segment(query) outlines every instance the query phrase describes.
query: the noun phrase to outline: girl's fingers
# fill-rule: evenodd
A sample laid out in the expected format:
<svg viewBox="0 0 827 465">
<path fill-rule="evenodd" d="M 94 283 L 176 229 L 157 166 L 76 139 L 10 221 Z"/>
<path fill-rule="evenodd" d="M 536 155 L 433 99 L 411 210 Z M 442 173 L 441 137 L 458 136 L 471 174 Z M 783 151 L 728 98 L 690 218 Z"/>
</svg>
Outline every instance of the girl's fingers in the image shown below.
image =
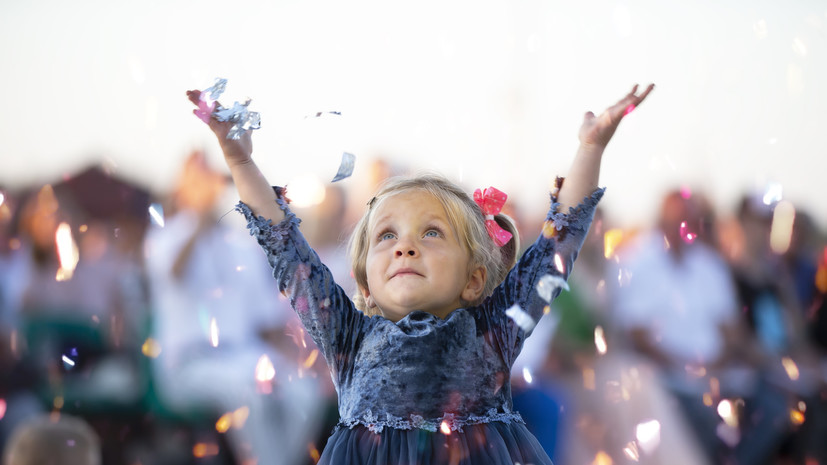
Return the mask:
<svg viewBox="0 0 827 465">
<path fill-rule="evenodd" d="M 192 103 L 197 105 L 200 99 L 201 94 L 200 90 L 187 90 L 186 94 L 188 98 L 191 102 Z"/>
</svg>

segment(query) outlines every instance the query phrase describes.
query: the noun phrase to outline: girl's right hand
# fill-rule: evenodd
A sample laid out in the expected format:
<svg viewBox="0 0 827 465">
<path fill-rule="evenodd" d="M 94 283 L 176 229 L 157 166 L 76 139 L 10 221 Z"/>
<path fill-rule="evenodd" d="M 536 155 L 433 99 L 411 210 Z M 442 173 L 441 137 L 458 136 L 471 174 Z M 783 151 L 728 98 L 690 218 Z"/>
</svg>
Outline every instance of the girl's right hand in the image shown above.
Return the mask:
<svg viewBox="0 0 827 465">
<path fill-rule="evenodd" d="M 245 131 L 238 140 L 229 139 L 227 135 L 233 124 L 229 121 L 223 122 L 211 117 L 208 124 L 210 128 L 216 135 L 224 155 L 226 163 L 230 166 L 249 163 L 252 159 L 252 144 L 251 131 Z M 190 90 L 186 93 L 188 98 L 194 105 L 198 106 L 201 94 L 201 90 Z M 193 110 L 194 114 L 198 110 Z"/>
</svg>

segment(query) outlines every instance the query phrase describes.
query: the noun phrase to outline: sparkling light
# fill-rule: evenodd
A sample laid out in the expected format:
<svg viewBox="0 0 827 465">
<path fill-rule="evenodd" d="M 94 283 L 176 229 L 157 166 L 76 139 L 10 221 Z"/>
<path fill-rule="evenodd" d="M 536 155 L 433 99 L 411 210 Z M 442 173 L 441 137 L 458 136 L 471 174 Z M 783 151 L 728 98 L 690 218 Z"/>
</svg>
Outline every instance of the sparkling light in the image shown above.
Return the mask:
<svg viewBox="0 0 827 465">
<path fill-rule="evenodd" d="M 800 373 L 798 368 L 795 362 L 791 358 L 787 357 L 782 357 L 782 365 L 787 374 L 790 379 L 794 381 L 799 379 Z"/>
<path fill-rule="evenodd" d="M 763 204 L 768 206 L 780 201 L 783 196 L 783 186 L 778 183 L 769 183 L 765 189 L 764 194 L 762 200 Z"/>
<path fill-rule="evenodd" d="M 71 228 L 68 223 L 63 222 L 58 227 L 55 234 L 55 241 L 60 265 L 56 277 L 56 281 L 65 281 L 71 279 L 79 260 L 79 251 L 72 235 Z"/>
<path fill-rule="evenodd" d="M 533 382 L 533 377 L 528 367 L 524 367 L 522 371 L 523 376 L 526 382 L 530 384 Z"/>
<path fill-rule="evenodd" d="M 660 440 L 660 434 L 661 426 L 658 420 L 651 420 L 640 423 L 636 426 L 636 438 L 642 450 L 647 453 L 651 453 L 659 444 Z"/>
<path fill-rule="evenodd" d="M 224 413 L 216 422 L 215 428 L 218 433 L 225 433 L 229 430 L 232 425 L 232 417 L 231 413 Z"/>
<path fill-rule="evenodd" d="M 217 347 L 219 344 L 219 331 L 215 317 L 212 317 L 210 321 L 210 343 L 213 347 Z"/>
<path fill-rule="evenodd" d="M 731 427 L 738 427 L 738 419 L 736 414 L 735 409 L 731 401 L 727 399 L 723 399 L 719 403 L 717 407 L 717 412 L 727 425 Z"/>
<path fill-rule="evenodd" d="M 266 354 L 263 354 L 259 359 L 256 365 L 255 372 L 255 377 L 257 381 L 261 382 L 265 382 L 272 381 L 275 377 L 275 368 L 272 362 Z"/>
<path fill-rule="evenodd" d="M 804 413 L 796 409 L 790 409 L 790 420 L 792 424 L 798 426 L 804 423 L 806 419 Z"/>
<path fill-rule="evenodd" d="M 202 458 L 206 457 L 215 456 L 219 454 L 219 446 L 214 443 L 202 443 L 198 442 L 193 447 L 193 456 L 197 458 Z"/>
<path fill-rule="evenodd" d="M 558 271 L 562 274 L 565 275 L 565 266 L 563 262 L 562 258 L 559 254 L 555 254 L 554 259 L 555 266 Z"/>
<path fill-rule="evenodd" d="M 773 214 L 770 237 L 770 244 L 772 251 L 779 255 L 786 252 L 791 244 L 794 221 L 796 213 L 795 208 L 791 202 L 785 200 L 778 203 L 773 210 Z"/>
<path fill-rule="evenodd" d="M 601 450 L 602 451 L 598 451 L 592 464 L 593 465 L 612 465 L 613 463 L 611 456 L 605 452 Z"/>
<path fill-rule="evenodd" d="M 142 345 L 141 350 L 144 355 L 151 358 L 157 358 L 160 354 L 162 350 L 160 345 L 157 341 L 150 337 L 148 337 Z"/>
<path fill-rule="evenodd" d="M 614 228 L 609 230 L 604 233 L 604 257 L 608 259 L 614 256 L 615 252 L 622 241 L 624 236 L 623 230 Z"/>
<path fill-rule="evenodd" d="M 632 441 L 627 443 L 623 450 L 625 456 L 631 460 L 635 461 L 639 461 L 640 455 L 636 442 Z"/>
<path fill-rule="evenodd" d="M 154 203 L 149 206 L 149 209 L 148 209 L 151 221 L 156 225 L 163 228 L 165 224 L 164 213 L 162 205 Z"/>
<path fill-rule="evenodd" d="M 604 333 L 602 326 L 596 325 L 594 332 L 594 339 L 595 345 L 597 350 L 600 355 L 604 355 L 607 351 L 607 345 Z"/>
<path fill-rule="evenodd" d="M 692 244 L 697 237 L 697 234 L 690 232 L 686 222 L 682 220 L 680 227 L 680 237 L 687 243 Z"/>
<path fill-rule="evenodd" d="M 447 422 L 443 420 L 440 425 L 440 430 L 442 434 L 446 435 L 450 435 L 451 433 L 451 429 Z"/>
<path fill-rule="evenodd" d="M 313 366 L 317 359 L 319 354 L 319 350 L 317 349 L 313 349 L 306 360 L 304 361 L 303 365 L 305 368 L 309 368 Z"/>
</svg>

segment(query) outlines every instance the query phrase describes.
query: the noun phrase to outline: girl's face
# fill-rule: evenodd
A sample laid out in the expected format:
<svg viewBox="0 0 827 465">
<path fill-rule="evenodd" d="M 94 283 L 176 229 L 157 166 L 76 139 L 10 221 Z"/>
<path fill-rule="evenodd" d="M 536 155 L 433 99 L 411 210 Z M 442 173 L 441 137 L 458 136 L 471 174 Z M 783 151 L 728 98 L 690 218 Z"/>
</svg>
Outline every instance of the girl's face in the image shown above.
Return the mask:
<svg viewBox="0 0 827 465">
<path fill-rule="evenodd" d="M 361 290 L 369 307 L 378 307 L 384 317 L 396 322 L 414 310 L 421 310 L 442 318 L 461 306 L 461 300 L 474 301 L 483 291 L 486 273 L 484 268 L 469 269 L 470 254 L 461 244 L 447 217 L 444 207 L 434 196 L 422 191 L 407 191 L 385 198 L 375 209 L 368 229 L 369 241 L 366 266 L 368 288 Z"/>
</svg>

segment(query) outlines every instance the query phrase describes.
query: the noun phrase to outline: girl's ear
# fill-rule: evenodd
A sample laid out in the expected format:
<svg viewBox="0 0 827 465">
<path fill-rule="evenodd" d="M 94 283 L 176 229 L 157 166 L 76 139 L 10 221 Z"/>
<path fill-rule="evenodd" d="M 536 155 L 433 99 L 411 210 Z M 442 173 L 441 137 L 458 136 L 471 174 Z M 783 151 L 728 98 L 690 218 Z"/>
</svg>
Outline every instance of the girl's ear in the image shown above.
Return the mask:
<svg viewBox="0 0 827 465">
<path fill-rule="evenodd" d="M 359 288 L 359 292 L 361 293 L 363 298 L 365 302 L 366 308 L 369 309 L 375 308 L 376 306 L 374 299 L 371 297 L 369 289 L 360 286 Z"/>
<path fill-rule="evenodd" d="M 467 283 L 460 296 L 462 301 L 467 302 L 475 302 L 481 297 L 484 291 L 487 277 L 487 271 L 485 267 L 479 266 L 472 271 L 470 275 Z"/>
</svg>

